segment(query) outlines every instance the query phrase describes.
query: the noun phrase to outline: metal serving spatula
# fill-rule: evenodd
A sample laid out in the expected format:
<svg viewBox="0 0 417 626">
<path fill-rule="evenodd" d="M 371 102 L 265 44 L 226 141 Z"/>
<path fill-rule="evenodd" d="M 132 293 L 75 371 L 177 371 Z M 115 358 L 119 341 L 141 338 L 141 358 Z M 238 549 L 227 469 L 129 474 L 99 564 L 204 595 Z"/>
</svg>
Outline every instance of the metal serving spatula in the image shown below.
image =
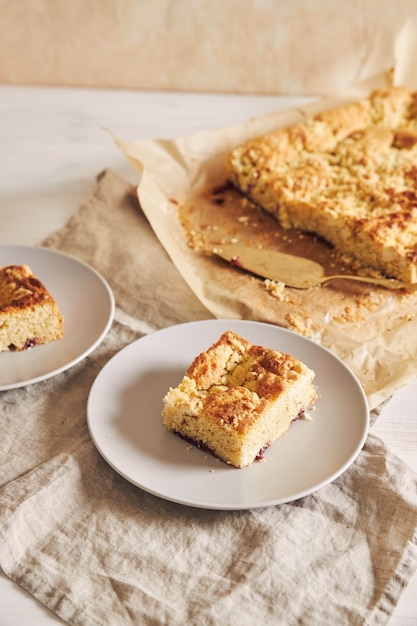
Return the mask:
<svg viewBox="0 0 417 626">
<path fill-rule="evenodd" d="M 406 283 L 395 279 L 385 278 L 378 278 L 350 275 L 334 275 L 326 276 L 324 269 L 320 264 L 309 259 L 275 251 L 268 250 L 239 245 L 230 244 L 217 247 L 212 250 L 215 255 L 227 261 L 234 266 L 259 276 L 283 283 L 287 286 L 300 289 L 304 289 L 319 285 L 340 278 L 378 285 L 388 289 L 397 290 L 397 289 L 416 290 L 417 285 Z"/>
</svg>

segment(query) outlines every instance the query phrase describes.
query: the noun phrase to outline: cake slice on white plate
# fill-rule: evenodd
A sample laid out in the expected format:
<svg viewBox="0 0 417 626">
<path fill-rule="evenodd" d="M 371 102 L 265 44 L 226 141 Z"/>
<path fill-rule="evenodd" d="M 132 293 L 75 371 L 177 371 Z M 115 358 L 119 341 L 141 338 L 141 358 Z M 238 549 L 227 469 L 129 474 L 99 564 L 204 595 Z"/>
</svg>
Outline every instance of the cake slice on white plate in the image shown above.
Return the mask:
<svg viewBox="0 0 417 626">
<path fill-rule="evenodd" d="M 164 399 L 163 416 L 166 428 L 198 446 L 208 450 L 225 462 L 239 468 L 245 467 L 262 458 L 264 451 L 283 435 L 297 418 L 302 417 L 312 406 L 316 398 L 316 390 L 313 384 L 315 373 L 303 363 L 291 355 L 253 344 L 230 330 L 223 333 L 215 343 L 195 358 L 177 387 L 169 389 Z"/>
<path fill-rule="evenodd" d="M 0 351 L 21 351 L 42 344 L 48 343 L 62 338 L 64 333 L 63 317 L 54 299 L 42 282 L 34 275 L 30 267 L 25 265 L 11 265 L 0 268 Z"/>
</svg>

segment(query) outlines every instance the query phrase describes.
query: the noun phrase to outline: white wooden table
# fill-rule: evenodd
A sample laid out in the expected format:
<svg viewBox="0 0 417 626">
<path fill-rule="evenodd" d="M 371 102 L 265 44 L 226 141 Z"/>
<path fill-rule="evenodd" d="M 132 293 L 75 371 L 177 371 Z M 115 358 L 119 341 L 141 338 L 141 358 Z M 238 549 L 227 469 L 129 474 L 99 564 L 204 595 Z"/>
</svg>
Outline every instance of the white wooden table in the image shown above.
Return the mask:
<svg viewBox="0 0 417 626">
<path fill-rule="evenodd" d="M 132 182 L 137 182 L 137 175 L 118 149 L 105 129 L 109 129 L 124 139 L 170 138 L 196 131 L 237 123 L 254 116 L 273 112 L 307 102 L 306 98 L 283 97 L 193 94 L 64 89 L 0 86 L 0 244 L 38 244 L 50 233 L 63 225 L 93 189 L 96 175 L 105 168 L 111 168 Z M 373 430 L 403 459 L 417 471 L 417 378 L 398 392 L 386 406 Z M 0 572 L 0 626 L 42 626 L 62 622 Z M 402 597 L 390 621 L 390 626 L 411 626 L 417 624 L 417 575 L 415 575 Z"/>
</svg>

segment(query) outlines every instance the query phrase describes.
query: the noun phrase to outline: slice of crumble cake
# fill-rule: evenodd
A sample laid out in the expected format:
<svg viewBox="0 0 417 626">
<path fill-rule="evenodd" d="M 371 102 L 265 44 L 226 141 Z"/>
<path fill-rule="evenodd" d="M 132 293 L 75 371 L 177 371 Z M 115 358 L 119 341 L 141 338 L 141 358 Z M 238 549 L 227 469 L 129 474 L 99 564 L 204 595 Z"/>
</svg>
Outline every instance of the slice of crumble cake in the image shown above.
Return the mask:
<svg viewBox="0 0 417 626">
<path fill-rule="evenodd" d="M 63 317 L 55 301 L 44 285 L 32 272 L 31 268 L 27 265 L 10 265 L 0 269 L 0 351 L 21 351 L 32 347 L 36 345 L 54 341 L 61 338 L 64 334 L 63 323 Z"/>
<path fill-rule="evenodd" d="M 209 450 L 225 462 L 240 468 L 250 465 L 253 461 L 262 457 L 264 451 L 287 431 L 293 421 L 302 416 L 312 405 L 316 398 L 316 391 L 313 385 L 314 372 L 296 358 L 287 354 L 255 345 L 229 330 L 221 335 L 218 341 L 195 358 L 177 387 L 169 389 L 164 399 L 163 417 L 165 426 L 171 431 L 196 444 Z"/>
</svg>

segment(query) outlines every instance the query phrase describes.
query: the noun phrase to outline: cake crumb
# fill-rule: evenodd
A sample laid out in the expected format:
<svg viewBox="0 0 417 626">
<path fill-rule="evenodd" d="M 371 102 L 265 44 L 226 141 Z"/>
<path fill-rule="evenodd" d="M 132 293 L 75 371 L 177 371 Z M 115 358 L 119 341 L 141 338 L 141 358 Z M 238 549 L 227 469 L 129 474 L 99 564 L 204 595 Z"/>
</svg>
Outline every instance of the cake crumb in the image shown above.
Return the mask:
<svg viewBox="0 0 417 626">
<path fill-rule="evenodd" d="M 280 282 L 269 279 L 265 279 L 263 284 L 266 290 L 274 297 L 279 301 L 283 302 L 287 302 L 289 300 L 288 296 L 285 291 L 286 286 L 284 282 Z"/>
</svg>

